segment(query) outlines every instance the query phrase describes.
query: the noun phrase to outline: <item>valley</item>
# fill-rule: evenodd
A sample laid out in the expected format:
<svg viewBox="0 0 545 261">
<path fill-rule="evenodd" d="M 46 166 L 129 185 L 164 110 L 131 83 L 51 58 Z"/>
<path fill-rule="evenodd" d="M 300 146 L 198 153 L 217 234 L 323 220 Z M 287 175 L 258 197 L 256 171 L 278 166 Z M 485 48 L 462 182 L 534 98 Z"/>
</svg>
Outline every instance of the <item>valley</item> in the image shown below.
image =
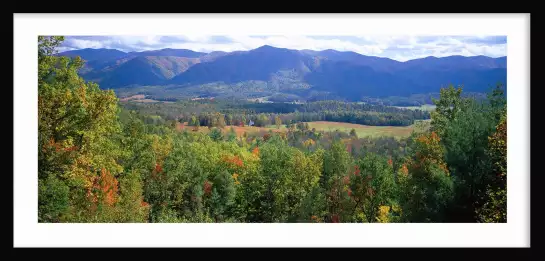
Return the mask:
<svg viewBox="0 0 545 261">
<path fill-rule="evenodd" d="M 62 36 L 38 36 L 38 222 L 43 223 L 449 223 L 506 222 L 506 175 L 507 101 L 504 85 L 506 78 L 506 57 L 464 56 L 428 57 L 404 61 L 333 50 L 293 50 L 266 45 L 245 51 L 207 53 L 173 48 L 125 52 L 113 49 L 82 49 L 58 53 L 54 50 L 66 39 Z"/>
</svg>

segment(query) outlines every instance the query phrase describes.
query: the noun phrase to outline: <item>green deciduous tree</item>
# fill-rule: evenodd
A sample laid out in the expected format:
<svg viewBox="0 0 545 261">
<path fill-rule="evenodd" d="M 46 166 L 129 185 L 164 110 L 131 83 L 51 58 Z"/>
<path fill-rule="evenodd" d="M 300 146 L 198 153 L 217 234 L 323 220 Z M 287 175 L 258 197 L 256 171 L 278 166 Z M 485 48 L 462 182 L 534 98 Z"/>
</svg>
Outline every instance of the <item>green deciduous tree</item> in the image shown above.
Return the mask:
<svg viewBox="0 0 545 261">
<path fill-rule="evenodd" d="M 488 153 L 494 166 L 491 169 L 491 174 L 488 179 L 484 201 L 481 208 L 477 209 L 478 219 L 481 222 L 498 222 L 503 223 L 507 222 L 507 124 L 506 113 L 498 125 L 495 132 L 489 139 L 489 148 Z"/>
<path fill-rule="evenodd" d="M 345 196 L 344 185 L 342 180 L 349 172 L 352 160 L 345 145 L 340 141 L 335 141 L 325 153 L 323 163 L 323 173 L 320 180 L 320 185 L 325 191 L 327 200 L 328 216 L 323 218 L 327 222 L 341 222 L 340 217 L 343 211 L 343 203 L 346 197 Z"/>
<path fill-rule="evenodd" d="M 360 209 L 369 223 L 378 221 L 380 207 L 386 206 L 390 208 L 397 207 L 397 187 L 392 166 L 388 162 L 387 158 L 379 156 L 373 153 L 368 153 L 359 161 L 354 170 L 348 177 L 349 182 L 348 187 L 351 191 L 352 199 L 355 203 L 353 212 L 357 214 Z"/>
<path fill-rule="evenodd" d="M 441 116 L 434 114 L 432 121 L 432 126 L 441 126 L 438 130 L 442 133 L 441 142 L 445 149 L 445 161 L 453 178 L 455 190 L 455 196 L 453 204 L 449 208 L 449 221 L 458 222 L 473 222 L 477 220 L 476 212 L 484 203 L 483 198 L 486 193 L 486 186 L 491 181 L 488 177 L 492 174 L 493 162 L 487 152 L 488 148 L 488 137 L 493 134 L 503 112 L 506 104 L 501 92 L 494 91 L 486 100 L 480 101 L 472 99 L 467 99 L 462 102 L 452 102 L 456 104 L 463 104 L 463 106 L 457 106 L 456 117 L 448 117 L 448 112 Z M 452 100 L 451 96 L 447 95 L 445 97 L 441 96 L 440 100 Z M 437 118 L 442 119 L 440 125 L 435 124 Z"/>
<path fill-rule="evenodd" d="M 39 145 L 38 152 L 39 178 L 45 180 L 52 176 L 69 187 L 71 192 L 79 192 L 92 189 L 93 182 L 104 169 L 113 173 L 114 177 L 122 172 L 122 167 L 114 160 L 119 157 L 121 152 L 115 138 L 120 131 L 117 115 L 117 99 L 113 91 L 102 91 L 96 84 L 85 82 L 77 73 L 83 64 L 82 60 L 78 57 L 74 58 L 52 56 L 56 47 L 61 43 L 63 37 L 39 37 L 38 52 L 39 75 L 38 88 L 38 119 Z M 70 207 L 67 211 L 83 211 L 88 204 L 84 193 L 70 193 Z M 69 219 L 72 215 L 64 215 Z"/>
<path fill-rule="evenodd" d="M 399 177 L 401 189 L 401 203 L 404 219 L 408 222 L 443 222 L 447 219 L 446 212 L 453 196 L 453 182 L 447 167 L 443 159 L 444 155 L 444 148 L 440 142 L 440 137 L 434 132 L 423 134 L 415 138 L 410 156 L 403 168 L 408 168 Z"/>
<path fill-rule="evenodd" d="M 435 110 L 431 114 L 432 119 L 431 127 L 432 131 L 434 131 L 441 137 L 445 137 L 445 131 L 446 125 L 458 117 L 459 113 L 463 110 L 466 105 L 468 100 L 461 97 L 462 91 L 462 87 L 454 88 L 453 84 L 448 86 L 450 87 L 445 88 L 441 88 L 440 93 L 440 100 L 432 99 L 432 100 L 436 106 Z"/>
<path fill-rule="evenodd" d="M 40 179 L 38 183 L 39 187 L 38 198 L 39 198 L 38 217 L 39 222 L 60 222 L 60 216 L 68 209 L 70 197 L 69 192 L 69 187 L 62 181 L 57 178 L 53 175 L 51 175 L 44 179 Z"/>
<path fill-rule="evenodd" d="M 277 128 L 278 130 L 282 124 L 282 122 L 279 116 L 275 116 L 275 124 Z"/>
<path fill-rule="evenodd" d="M 350 133 L 350 136 L 357 139 L 358 137 L 356 132 L 355 129 L 351 129 L 349 135 Z"/>
<path fill-rule="evenodd" d="M 235 141 L 237 137 L 235 129 L 232 127 L 231 127 L 227 136 L 227 141 L 231 141 L 229 142 Z"/>
</svg>

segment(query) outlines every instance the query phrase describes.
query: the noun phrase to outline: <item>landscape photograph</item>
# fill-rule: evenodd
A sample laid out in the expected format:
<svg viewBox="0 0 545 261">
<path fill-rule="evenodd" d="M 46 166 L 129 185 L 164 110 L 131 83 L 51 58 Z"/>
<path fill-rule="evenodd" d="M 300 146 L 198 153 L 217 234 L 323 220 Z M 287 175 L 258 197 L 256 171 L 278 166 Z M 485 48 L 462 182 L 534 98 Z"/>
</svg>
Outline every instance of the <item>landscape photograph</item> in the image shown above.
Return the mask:
<svg viewBox="0 0 545 261">
<path fill-rule="evenodd" d="M 213 35 L 194 37 L 181 34 L 136 36 L 122 35 L 41 35 L 37 37 L 38 59 L 38 223 L 507 223 L 507 35 L 373 35 L 357 36 Z"/>
</svg>

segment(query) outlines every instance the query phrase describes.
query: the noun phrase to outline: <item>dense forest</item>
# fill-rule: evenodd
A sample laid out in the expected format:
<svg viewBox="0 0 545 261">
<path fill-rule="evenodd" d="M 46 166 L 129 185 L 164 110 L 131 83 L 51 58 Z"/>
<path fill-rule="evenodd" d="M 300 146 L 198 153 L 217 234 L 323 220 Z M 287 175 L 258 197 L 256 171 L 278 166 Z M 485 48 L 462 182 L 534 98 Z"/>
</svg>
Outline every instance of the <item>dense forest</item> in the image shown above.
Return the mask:
<svg viewBox="0 0 545 261">
<path fill-rule="evenodd" d="M 422 222 L 506 222 L 507 137 L 506 100 L 503 90 L 499 87 L 482 100 L 464 96 L 461 88 L 441 88 L 438 99 L 433 99 L 437 109 L 429 115 L 421 111 L 398 110 L 392 107 L 327 101 L 305 104 L 261 107 L 247 103 L 217 107 L 215 103 L 204 103 L 200 106 L 185 106 L 183 102 L 172 103 L 172 112 L 161 110 L 171 105 L 145 104 L 143 108 L 122 107 L 113 90 L 102 90 L 96 83 L 84 81 L 77 73 L 85 64 L 79 57 L 56 56 L 56 49 L 64 38 L 39 36 L 38 41 L 39 80 L 38 85 L 38 139 L 38 222 L 150 222 L 157 223 L 180 222 L 361 222 L 365 223 Z M 415 130 L 409 138 L 360 138 L 353 132 L 320 132 L 309 128 L 305 121 L 323 120 L 373 124 L 403 125 L 431 117 L 430 127 Z M 250 119 L 267 121 L 258 124 L 274 124 L 280 121 L 290 124 L 285 132 L 256 133 L 238 136 L 232 131 L 225 133 L 215 125 L 237 125 Z M 176 130 L 176 123 L 182 121 L 211 127 L 209 133 Z M 174 116 L 165 120 L 161 113 Z M 190 107 L 202 110 L 184 110 Z"/>
<path fill-rule="evenodd" d="M 430 118 L 430 113 L 426 111 L 401 109 L 387 106 L 339 102 L 341 101 L 321 101 L 302 104 L 286 103 L 261 103 L 242 101 L 202 99 L 204 100 L 195 100 L 179 101 L 172 103 L 124 103 L 123 108 L 130 110 L 135 110 L 148 115 L 157 115 L 167 120 L 177 120 L 181 122 L 187 122 L 194 127 L 197 123 L 201 126 L 221 127 L 226 125 L 243 126 L 252 121 L 259 127 L 275 124 L 275 119 L 279 118 L 283 124 L 294 124 L 299 122 L 322 121 L 342 122 L 378 126 L 407 126 L 413 124 L 415 120 L 424 120 Z"/>
</svg>

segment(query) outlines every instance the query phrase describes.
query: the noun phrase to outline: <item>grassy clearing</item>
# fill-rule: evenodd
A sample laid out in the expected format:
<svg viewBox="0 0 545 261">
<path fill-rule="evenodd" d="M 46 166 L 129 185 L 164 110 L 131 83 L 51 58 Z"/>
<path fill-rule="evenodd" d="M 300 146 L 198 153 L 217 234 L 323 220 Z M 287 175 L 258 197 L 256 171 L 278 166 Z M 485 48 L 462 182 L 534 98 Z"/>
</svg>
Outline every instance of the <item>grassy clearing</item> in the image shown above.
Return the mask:
<svg viewBox="0 0 545 261">
<path fill-rule="evenodd" d="M 321 131 L 340 131 L 349 133 L 353 128 L 358 136 L 359 137 L 377 137 L 384 136 L 405 137 L 409 136 L 414 129 L 414 125 L 408 126 L 370 126 L 357 124 L 345 123 L 334 122 L 320 121 L 315 122 L 309 122 L 309 127 Z"/>
<path fill-rule="evenodd" d="M 416 123 L 409 126 L 372 126 L 356 124 L 324 121 L 308 122 L 310 129 L 314 128 L 319 131 L 329 132 L 338 131 L 349 133 L 353 128 L 358 136 L 359 137 L 378 137 L 385 136 L 402 138 L 403 137 L 407 137 L 411 134 L 413 130 L 418 130 L 417 126 L 421 124 L 424 128 L 429 127 L 430 120 L 422 120 L 421 123 Z M 267 132 L 271 130 L 274 132 L 283 132 L 287 131 L 286 125 L 281 125 L 280 129 L 274 125 L 270 125 L 265 127 L 245 126 L 246 127 L 232 126 L 226 126 L 221 130 L 225 133 L 229 133 L 231 127 L 233 127 L 238 137 L 242 136 L 244 132 L 250 133 L 263 132 Z M 177 129 L 181 131 L 185 129 L 193 130 L 193 126 L 187 126 L 187 123 L 182 124 L 178 123 Z M 204 133 L 209 133 L 210 129 L 207 127 L 200 127 L 198 131 Z"/>
<path fill-rule="evenodd" d="M 139 94 L 138 95 L 134 95 L 122 98 L 119 99 L 120 102 L 134 102 L 153 103 L 158 102 L 169 103 L 174 103 L 170 101 L 160 101 L 151 99 L 147 99 L 145 95 Z"/>
<path fill-rule="evenodd" d="M 430 112 L 435 110 L 436 106 L 437 105 L 427 104 L 423 104 L 425 105 L 417 106 L 394 106 L 394 107 L 402 109 L 416 110 L 419 109 L 424 111 L 428 111 Z"/>
</svg>

